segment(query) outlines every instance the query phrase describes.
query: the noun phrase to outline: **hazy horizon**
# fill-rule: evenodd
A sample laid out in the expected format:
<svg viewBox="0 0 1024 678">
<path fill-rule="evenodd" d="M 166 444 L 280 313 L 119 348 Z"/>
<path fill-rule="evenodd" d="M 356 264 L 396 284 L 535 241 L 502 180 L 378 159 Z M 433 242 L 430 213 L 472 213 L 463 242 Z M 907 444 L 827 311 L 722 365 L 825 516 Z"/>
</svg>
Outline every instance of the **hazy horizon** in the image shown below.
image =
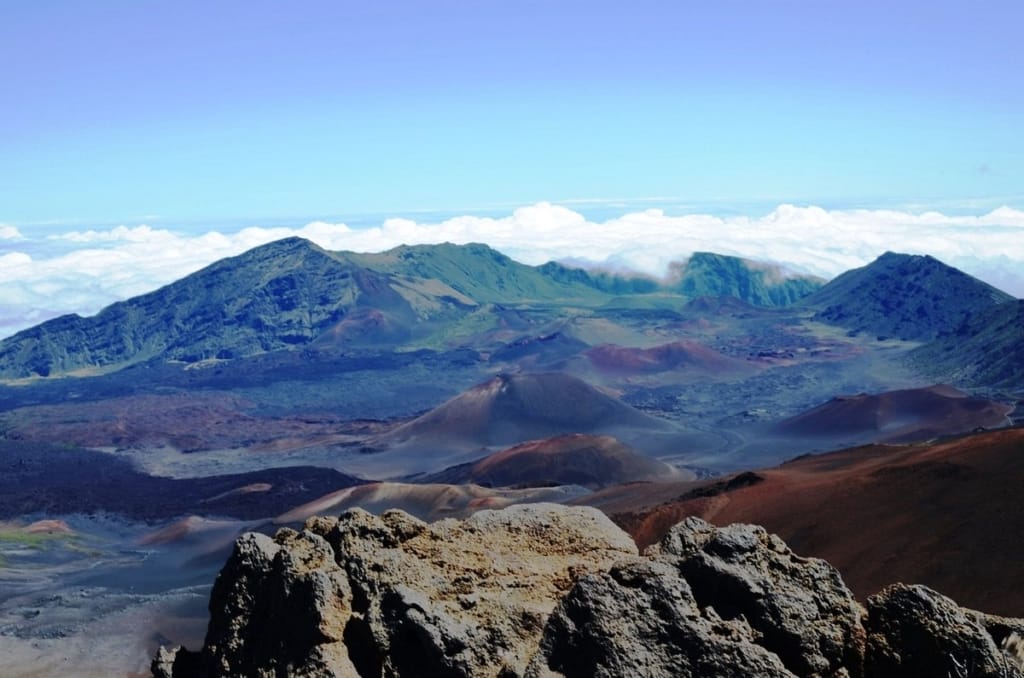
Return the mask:
<svg viewBox="0 0 1024 678">
<path fill-rule="evenodd" d="M 779 264 L 794 272 L 829 278 L 867 263 L 886 251 L 929 254 L 1021 298 L 1024 292 L 1024 211 L 1003 207 L 975 214 L 946 215 L 935 211 L 911 212 L 895 210 L 828 210 L 814 206 L 780 205 L 758 216 L 671 212 L 642 203 L 635 212 L 605 205 L 606 218 L 593 218 L 567 206 L 543 202 L 510 210 L 499 216 L 459 215 L 431 220 L 394 217 L 354 227 L 342 222 L 314 221 L 296 226 L 256 225 L 232 229 L 140 225 L 80 230 L 52 226 L 46 234 L 23 233 L 14 226 L 0 226 L 0 338 L 63 313 L 93 314 L 111 303 L 156 289 L 220 259 L 289 236 L 302 236 L 330 250 L 378 252 L 403 244 L 485 243 L 523 263 L 537 265 L 553 260 L 616 271 L 665 277 L 670 265 L 702 250 Z"/>
</svg>

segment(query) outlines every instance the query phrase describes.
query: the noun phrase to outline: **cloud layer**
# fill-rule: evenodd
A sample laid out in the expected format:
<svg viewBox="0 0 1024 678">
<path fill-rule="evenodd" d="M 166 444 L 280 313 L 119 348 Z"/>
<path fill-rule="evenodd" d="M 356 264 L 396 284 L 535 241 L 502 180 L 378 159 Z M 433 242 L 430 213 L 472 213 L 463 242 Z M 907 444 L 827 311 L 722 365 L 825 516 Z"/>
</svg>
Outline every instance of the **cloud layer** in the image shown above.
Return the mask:
<svg viewBox="0 0 1024 678">
<path fill-rule="evenodd" d="M 355 229 L 340 223 L 313 222 L 301 227 L 249 227 L 238 231 L 195 234 L 141 225 L 101 231 L 74 231 L 35 240 L 12 226 L 0 224 L 0 337 L 61 313 L 92 314 L 112 302 L 155 289 L 219 259 L 280 238 L 298 235 L 331 250 L 380 251 L 402 244 L 483 242 L 522 262 L 536 265 L 552 260 L 571 260 L 617 270 L 632 270 L 656 276 L 665 276 L 670 264 L 696 251 L 711 251 L 785 265 L 794 271 L 830 278 L 846 270 L 866 264 L 885 251 L 929 254 L 1018 296 L 1024 296 L 1024 211 L 1003 207 L 983 215 L 952 216 L 934 212 L 913 213 L 893 210 L 839 210 L 783 205 L 760 217 L 719 217 L 706 214 L 671 215 L 657 209 L 628 213 L 603 221 L 592 221 L 564 206 L 542 203 L 519 208 L 503 218 L 460 216 L 432 223 L 393 218 L 376 227 Z"/>
<path fill-rule="evenodd" d="M 23 238 L 23 237 L 17 228 L 8 224 L 0 223 L 0 241 L 5 240 L 18 240 Z"/>
</svg>

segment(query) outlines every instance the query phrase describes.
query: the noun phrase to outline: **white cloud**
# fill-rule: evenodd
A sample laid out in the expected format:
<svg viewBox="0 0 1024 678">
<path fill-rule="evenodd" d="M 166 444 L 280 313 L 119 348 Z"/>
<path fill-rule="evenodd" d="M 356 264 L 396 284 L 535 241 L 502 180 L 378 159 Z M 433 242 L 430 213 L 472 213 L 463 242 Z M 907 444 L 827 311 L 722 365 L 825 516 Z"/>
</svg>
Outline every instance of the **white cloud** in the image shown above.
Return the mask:
<svg viewBox="0 0 1024 678">
<path fill-rule="evenodd" d="M 561 259 L 583 260 L 611 270 L 633 270 L 657 276 L 666 275 L 670 264 L 696 251 L 710 251 L 783 264 L 796 271 L 830 278 L 846 270 L 866 264 L 885 251 L 930 254 L 1019 296 L 1024 296 L 1024 211 L 1003 207 L 984 214 L 952 216 L 933 211 L 919 213 L 891 210 L 840 210 L 782 205 L 760 217 L 690 214 L 674 215 L 655 208 L 632 212 L 603 221 L 592 221 L 564 206 L 542 203 L 518 208 L 503 218 L 460 216 L 433 223 L 398 218 L 386 219 L 380 226 L 360 229 L 319 221 L 297 228 L 252 226 L 236 232 L 180 233 L 143 225 L 63 234 L 50 241 L 25 241 L 24 251 L 0 254 L 0 334 L 9 333 L 58 312 L 94 313 L 108 303 L 155 289 L 219 259 L 274 240 L 295 235 L 305 237 L 330 250 L 381 251 L 402 244 L 483 242 L 522 262 L 534 265 Z"/>
<path fill-rule="evenodd" d="M 24 237 L 17 228 L 11 225 L 0 223 L 0 240 L 20 240 Z"/>
<path fill-rule="evenodd" d="M 75 231 L 48 237 L 54 240 L 64 240 L 79 243 L 113 242 L 117 241 L 132 242 L 152 242 L 162 240 L 170 240 L 175 237 L 171 232 L 164 230 L 155 230 L 146 224 L 131 228 L 122 225 L 107 231 Z"/>
</svg>

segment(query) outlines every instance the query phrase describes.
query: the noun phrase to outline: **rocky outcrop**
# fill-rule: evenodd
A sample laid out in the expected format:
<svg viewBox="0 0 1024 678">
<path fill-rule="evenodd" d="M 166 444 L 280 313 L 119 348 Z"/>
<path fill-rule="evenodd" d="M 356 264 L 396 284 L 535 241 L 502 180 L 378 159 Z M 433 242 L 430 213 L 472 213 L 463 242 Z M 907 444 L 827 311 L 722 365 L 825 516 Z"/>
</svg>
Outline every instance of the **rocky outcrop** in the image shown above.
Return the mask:
<svg viewBox="0 0 1024 678">
<path fill-rule="evenodd" d="M 284 528 L 273 539 L 252 533 L 239 539 L 210 596 L 211 620 L 204 648 L 196 655 L 183 651 L 161 654 L 153 668 L 156 676 L 374 676 L 385 675 L 475 676 L 522 675 L 536 650 L 549 614 L 582 574 L 604 571 L 620 559 L 638 559 L 634 542 L 598 510 L 547 504 L 533 504 L 477 513 L 464 521 L 444 520 L 429 525 L 400 511 L 389 511 L 378 517 L 358 509 L 336 518 L 311 518 L 300 533 Z M 199 670 L 179 673 L 175 663 L 191 656 Z"/>
<path fill-rule="evenodd" d="M 924 586 L 897 584 L 868 599 L 868 616 L 869 648 L 867 668 L 871 675 L 887 678 L 907 678 L 939 676 L 968 676 L 980 678 L 998 678 L 1019 674 L 1012 671 L 1019 668 L 1006 642 L 1012 634 L 998 640 L 986 627 L 984 616 L 964 610 L 948 598 Z"/>
<path fill-rule="evenodd" d="M 859 675 L 864 653 L 865 637 L 862 621 L 862 610 L 833 567 L 823 560 L 798 557 L 777 537 L 758 526 L 738 524 L 719 529 L 697 518 L 689 518 L 673 528 L 653 551 L 662 554 L 690 584 L 701 607 L 711 607 L 726 618 L 744 618 L 761 636 L 763 645 L 776 654 L 791 671 L 799 675 L 831 675 L 844 668 L 853 675 Z"/>
<path fill-rule="evenodd" d="M 575 677 L 604 676 L 791 676 L 779 658 L 757 643 L 760 637 L 743 619 L 724 620 L 710 607 L 700 608 L 687 582 L 670 563 L 653 561 L 617 564 L 608 571 L 583 577 L 563 600 L 548 621 L 539 652 L 530 668 L 530 675 Z"/>
<path fill-rule="evenodd" d="M 273 538 L 251 533 L 239 539 L 210 596 L 211 623 L 202 650 L 161 649 L 153 663 L 154 676 L 479 676 L 544 678 L 598 676 L 940 676 L 1023 676 L 1018 656 L 1024 621 L 972 613 L 926 587 L 892 586 L 860 606 L 828 562 L 797 556 L 777 537 L 752 524 L 718 528 L 693 517 L 674 527 L 661 543 L 640 557 L 633 542 L 600 512 L 587 508 L 539 504 L 476 513 L 465 521 L 447 520 L 427 524 L 397 510 L 378 517 L 357 509 L 336 518 L 311 518 L 301 531 L 283 529 Z"/>
</svg>

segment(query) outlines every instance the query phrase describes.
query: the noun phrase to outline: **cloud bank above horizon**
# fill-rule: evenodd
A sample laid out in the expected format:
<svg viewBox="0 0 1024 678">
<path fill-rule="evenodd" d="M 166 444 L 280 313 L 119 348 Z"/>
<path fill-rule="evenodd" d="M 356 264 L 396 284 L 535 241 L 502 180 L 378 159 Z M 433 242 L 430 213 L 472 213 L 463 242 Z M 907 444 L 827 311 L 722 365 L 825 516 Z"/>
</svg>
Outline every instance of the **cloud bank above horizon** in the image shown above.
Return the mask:
<svg viewBox="0 0 1024 678">
<path fill-rule="evenodd" d="M 886 251 L 931 255 L 1016 296 L 1024 297 L 1024 211 L 1004 206 L 983 214 L 951 216 L 934 211 L 916 213 L 894 210 L 832 210 L 783 204 L 761 217 L 696 214 L 670 215 L 659 209 L 629 212 L 600 222 L 564 206 L 543 202 L 519 208 L 504 217 L 459 216 L 433 222 L 391 217 L 375 228 L 353 228 L 343 223 L 312 222 L 300 227 L 249 227 L 230 232 L 211 231 L 199 234 L 141 225 L 103 230 L 72 231 L 35 238 L 12 225 L 0 224 L 0 336 L 5 336 L 65 312 L 92 315 L 111 303 L 156 289 L 216 261 L 284 237 L 302 236 L 329 250 L 378 252 L 403 244 L 483 242 L 523 263 L 535 266 L 555 259 L 592 267 L 664 277 L 672 264 L 702 250 L 782 265 L 793 272 L 829 278 L 869 262 Z"/>
</svg>

